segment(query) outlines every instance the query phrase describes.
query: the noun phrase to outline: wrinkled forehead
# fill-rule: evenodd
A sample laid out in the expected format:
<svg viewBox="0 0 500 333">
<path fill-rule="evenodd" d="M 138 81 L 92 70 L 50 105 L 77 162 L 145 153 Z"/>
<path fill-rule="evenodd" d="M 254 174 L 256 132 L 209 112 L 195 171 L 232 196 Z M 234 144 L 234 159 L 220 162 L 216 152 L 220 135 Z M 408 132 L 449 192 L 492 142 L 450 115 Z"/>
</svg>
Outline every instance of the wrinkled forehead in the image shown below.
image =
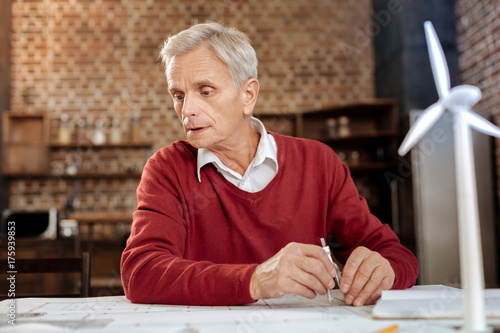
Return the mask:
<svg viewBox="0 0 500 333">
<path fill-rule="evenodd" d="M 230 78 L 232 80 L 227 66 L 220 58 L 219 59 L 209 47 L 202 45 L 188 52 L 173 56 L 166 67 L 166 75 L 169 88 L 183 84 L 201 81 L 217 81 L 217 79 L 225 79 Z"/>
</svg>

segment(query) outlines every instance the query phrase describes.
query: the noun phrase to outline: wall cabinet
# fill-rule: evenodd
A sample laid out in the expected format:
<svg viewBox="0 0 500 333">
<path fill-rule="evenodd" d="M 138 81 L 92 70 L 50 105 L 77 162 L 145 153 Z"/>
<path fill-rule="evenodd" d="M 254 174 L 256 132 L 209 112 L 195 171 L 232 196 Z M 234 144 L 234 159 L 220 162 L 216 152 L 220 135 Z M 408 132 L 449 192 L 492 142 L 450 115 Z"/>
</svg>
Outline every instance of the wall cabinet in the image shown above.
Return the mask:
<svg viewBox="0 0 500 333">
<path fill-rule="evenodd" d="M 7 112 L 3 112 L 2 127 L 2 142 L 3 146 L 2 167 L 2 173 L 7 176 L 24 175 L 36 175 L 45 174 L 48 169 L 47 151 L 48 133 L 48 122 L 46 114 L 42 112 L 32 113 L 5 111 Z"/>
</svg>

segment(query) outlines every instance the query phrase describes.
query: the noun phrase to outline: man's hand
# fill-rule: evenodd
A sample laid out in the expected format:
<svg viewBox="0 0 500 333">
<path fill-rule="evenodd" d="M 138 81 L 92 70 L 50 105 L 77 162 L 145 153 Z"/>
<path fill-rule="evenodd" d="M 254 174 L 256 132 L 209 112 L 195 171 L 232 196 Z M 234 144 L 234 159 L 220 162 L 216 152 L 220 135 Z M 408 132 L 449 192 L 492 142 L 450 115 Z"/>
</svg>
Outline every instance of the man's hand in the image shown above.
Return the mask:
<svg viewBox="0 0 500 333">
<path fill-rule="evenodd" d="M 351 254 L 344 267 L 340 284 L 340 289 L 345 295 L 345 300 L 347 304 L 351 304 L 355 306 L 359 306 L 373 304 L 381 296 L 382 290 L 387 290 L 391 288 L 394 282 L 395 274 L 388 260 L 384 258 L 377 252 L 372 251 L 364 247 L 357 247 Z"/>
<path fill-rule="evenodd" d="M 254 300 L 280 297 L 290 293 L 306 297 L 311 299 L 316 297 L 316 293 L 323 295 L 335 286 L 333 278 L 336 274 L 335 268 L 324 251 L 320 246 L 295 243 L 290 243 L 274 256 L 265 262 L 257 266 L 251 278 L 250 287 L 250 294 Z"/>
</svg>

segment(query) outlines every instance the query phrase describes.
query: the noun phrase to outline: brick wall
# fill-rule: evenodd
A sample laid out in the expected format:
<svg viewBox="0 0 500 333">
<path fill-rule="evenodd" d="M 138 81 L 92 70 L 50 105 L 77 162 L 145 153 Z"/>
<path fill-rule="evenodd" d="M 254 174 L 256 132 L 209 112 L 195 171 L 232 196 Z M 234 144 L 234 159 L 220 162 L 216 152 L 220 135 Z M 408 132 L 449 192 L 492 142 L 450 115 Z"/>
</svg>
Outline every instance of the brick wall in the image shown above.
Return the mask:
<svg viewBox="0 0 500 333">
<path fill-rule="evenodd" d="M 372 50 L 370 32 L 370 0 L 333 1 L 287 0 L 194 0 L 190 1 L 154 0 L 14 0 L 12 8 L 12 81 L 11 100 L 12 110 L 48 111 L 51 122 L 51 140 L 56 140 L 60 116 L 68 113 L 72 125 L 79 119 L 85 119 L 89 125 L 99 118 L 105 121 L 105 130 L 108 135 L 111 119 L 120 119 L 124 138 L 129 136 L 127 124 L 131 115 L 139 115 L 141 123 L 140 135 L 142 140 L 152 140 L 156 149 L 184 136 L 173 109 L 158 56 L 159 46 L 165 37 L 187 27 L 194 21 L 216 21 L 237 27 L 248 34 L 258 54 L 261 91 L 256 112 L 277 113 L 316 109 L 326 105 L 349 103 L 368 99 L 374 97 Z M 105 210 L 114 206 L 132 211 L 135 206 L 135 189 L 139 178 L 101 179 L 71 179 L 53 177 L 48 179 L 12 180 L 10 190 L 11 208 L 63 208 L 68 194 L 75 192 L 80 193 L 76 202 L 77 210 Z M 98 161 L 111 155 L 118 166 L 128 162 L 127 155 L 109 151 L 99 151 Z M 61 167 L 73 152 L 63 150 L 54 152 L 52 168 Z M 133 164 L 144 162 L 139 158 Z"/>
<path fill-rule="evenodd" d="M 458 0 L 456 4 L 458 39 L 460 72 L 463 83 L 474 85 L 481 89 L 483 96 L 474 109 L 485 117 L 491 117 L 495 124 L 500 125 L 500 5 L 498 0 Z M 500 145 L 496 139 L 496 152 L 497 178 L 500 173 Z M 500 185 L 498 191 L 500 192 Z"/>
</svg>

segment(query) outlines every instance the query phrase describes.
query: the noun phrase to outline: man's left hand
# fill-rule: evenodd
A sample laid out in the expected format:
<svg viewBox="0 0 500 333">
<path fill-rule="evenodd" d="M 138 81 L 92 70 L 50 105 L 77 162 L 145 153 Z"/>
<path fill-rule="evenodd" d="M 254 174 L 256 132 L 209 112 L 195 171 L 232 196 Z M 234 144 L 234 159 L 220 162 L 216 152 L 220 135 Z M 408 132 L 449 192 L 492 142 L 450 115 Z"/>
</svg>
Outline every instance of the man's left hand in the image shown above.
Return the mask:
<svg viewBox="0 0 500 333">
<path fill-rule="evenodd" d="M 345 300 L 347 304 L 358 306 L 374 304 L 376 300 L 380 298 L 382 290 L 388 290 L 393 286 L 395 278 L 395 274 L 388 260 L 381 256 L 379 253 L 360 246 L 353 251 L 347 261 L 344 267 L 340 284 L 340 289 L 345 295 Z"/>
</svg>

